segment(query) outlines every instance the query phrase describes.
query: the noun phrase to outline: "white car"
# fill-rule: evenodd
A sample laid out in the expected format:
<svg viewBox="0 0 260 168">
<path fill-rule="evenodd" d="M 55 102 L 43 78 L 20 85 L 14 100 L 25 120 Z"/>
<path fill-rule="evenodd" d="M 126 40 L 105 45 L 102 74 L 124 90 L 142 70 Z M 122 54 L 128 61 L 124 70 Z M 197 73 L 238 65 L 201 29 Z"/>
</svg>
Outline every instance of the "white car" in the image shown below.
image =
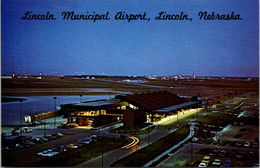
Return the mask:
<svg viewBox="0 0 260 168">
<path fill-rule="evenodd" d="M 215 159 L 213 163 L 211 164 L 216 167 L 221 165 L 221 160 L 219 159 Z"/>
<path fill-rule="evenodd" d="M 198 138 L 197 137 L 193 137 L 192 140 L 192 142 L 197 142 L 198 140 Z"/>
<path fill-rule="evenodd" d="M 85 141 L 87 140 L 83 139 L 79 141 L 79 143 L 84 144 L 90 144 L 90 141 Z"/>
<path fill-rule="evenodd" d="M 207 167 L 207 163 L 200 163 L 198 167 Z"/>
<path fill-rule="evenodd" d="M 44 151 L 37 153 L 37 155 L 42 156 L 51 157 L 60 153 L 52 150 L 47 150 L 45 151 Z"/>
</svg>

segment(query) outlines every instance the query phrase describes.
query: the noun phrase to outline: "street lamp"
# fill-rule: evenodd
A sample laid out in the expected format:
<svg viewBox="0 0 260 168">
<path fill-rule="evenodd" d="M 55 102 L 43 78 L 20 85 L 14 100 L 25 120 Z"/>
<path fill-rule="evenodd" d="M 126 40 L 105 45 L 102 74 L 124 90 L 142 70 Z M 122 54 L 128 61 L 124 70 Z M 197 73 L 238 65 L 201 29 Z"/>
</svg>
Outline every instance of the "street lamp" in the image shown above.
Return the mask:
<svg viewBox="0 0 260 168">
<path fill-rule="evenodd" d="M 190 166 L 194 165 L 193 164 L 193 141 L 191 141 L 191 159 Z M 190 137 L 193 138 L 193 137 L 194 136 Z M 194 131 L 194 130 L 193 129 L 193 131 Z"/>
<path fill-rule="evenodd" d="M 177 124 L 176 125 L 178 130 L 179 125 L 179 121 L 178 116 L 179 111 L 177 111 Z"/>
<path fill-rule="evenodd" d="M 44 132 L 44 136 L 46 136 L 46 117 L 45 119 L 45 125 Z"/>
<path fill-rule="evenodd" d="M 82 95 L 78 95 L 80 96 L 80 104 L 82 100 Z"/>
<path fill-rule="evenodd" d="M 53 97 L 54 101 L 54 111 L 56 110 L 56 101 L 57 97 Z M 54 112 L 54 126 L 55 124 L 56 126 L 56 116 Z"/>
<path fill-rule="evenodd" d="M 22 128 L 22 104 L 23 100 L 20 100 L 20 125 Z"/>
<path fill-rule="evenodd" d="M 102 168 L 103 166 L 103 135 L 101 135 L 102 139 Z"/>
<path fill-rule="evenodd" d="M 149 127 L 147 130 L 147 136 L 148 146 L 149 144 Z"/>
</svg>

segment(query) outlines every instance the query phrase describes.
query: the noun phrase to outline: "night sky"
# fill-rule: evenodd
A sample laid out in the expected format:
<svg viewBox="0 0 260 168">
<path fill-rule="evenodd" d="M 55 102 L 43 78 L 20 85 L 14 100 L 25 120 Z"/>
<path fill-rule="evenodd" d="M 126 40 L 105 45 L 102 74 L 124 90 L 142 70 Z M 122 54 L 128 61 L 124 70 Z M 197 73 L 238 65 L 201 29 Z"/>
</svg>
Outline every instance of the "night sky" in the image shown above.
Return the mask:
<svg viewBox="0 0 260 168">
<path fill-rule="evenodd" d="M 124 0 L 110 0 L 105 1 L 81 0 L 1 0 L 2 49 L 1 53 L 2 69 L 2 74 L 35 74 L 52 75 L 54 70 L 59 75 L 91 74 L 100 75 L 183 75 L 195 73 L 200 76 L 229 76 L 254 77 L 259 75 L 259 64 L 258 57 L 259 53 L 258 0 L 173 0 L 169 1 L 155 0 L 132 1 Z M 75 21 L 63 20 L 62 11 L 73 11 L 79 14 L 94 13 L 104 14 L 109 11 L 110 20 L 97 22 L 82 20 Z M 229 14 L 233 11 L 241 16 L 243 20 L 199 20 L 198 12 L 205 11 L 223 14 Z M 149 22 L 140 20 L 128 22 L 114 19 L 115 14 L 120 11 L 128 13 L 147 13 L 147 17 L 152 18 Z M 169 21 L 158 21 L 154 19 L 160 11 L 165 11 L 169 14 L 180 14 L 182 11 L 192 17 L 192 21 L 173 20 Z M 31 11 L 35 14 L 45 14 L 49 11 L 56 16 L 57 20 L 20 20 L 26 11 Z"/>
</svg>

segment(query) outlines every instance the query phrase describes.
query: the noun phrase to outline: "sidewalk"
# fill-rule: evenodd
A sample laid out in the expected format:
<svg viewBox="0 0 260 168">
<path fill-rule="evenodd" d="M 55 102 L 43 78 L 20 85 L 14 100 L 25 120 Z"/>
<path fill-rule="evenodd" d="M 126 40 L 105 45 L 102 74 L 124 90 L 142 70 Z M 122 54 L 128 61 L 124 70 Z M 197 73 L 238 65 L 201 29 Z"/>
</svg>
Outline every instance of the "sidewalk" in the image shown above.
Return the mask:
<svg viewBox="0 0 260 168">
<path fill-rule="evenodd" d="M 183 140 L 166 151 L 162 153 L 162 154 L 158 156 L 154 159 L 144 165 L 144 167 L 148 167 L 154 163 L 155 162 L 159 160 L 164 156 L 168 154 L 173 150 L 177 148 L 191 138 L 194 134 L 194 129 L 195 123 L 191 123 L 190 130 L 190 134 Z"/>
</svg>

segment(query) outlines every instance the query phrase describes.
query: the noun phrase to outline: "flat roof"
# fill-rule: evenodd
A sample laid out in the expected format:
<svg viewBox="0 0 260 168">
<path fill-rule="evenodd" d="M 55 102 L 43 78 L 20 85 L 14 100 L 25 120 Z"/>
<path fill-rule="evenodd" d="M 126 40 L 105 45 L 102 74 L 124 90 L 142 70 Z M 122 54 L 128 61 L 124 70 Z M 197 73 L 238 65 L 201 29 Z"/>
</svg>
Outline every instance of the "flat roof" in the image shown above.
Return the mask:
<svg viewBox="0 0 260 168">
<path fill-rule="evenodd" d="M 198 101 L 189 101 L 191 102 L 186 102 L 181 104 L 172 106 L 165 108 L 154 111 L 156 112 L 168 112 L 176 110 L 187 106 L 199 103 Z"/>
<path fill-rule="evenodd" d="M 78 107 L 96 107 L 109 105 L 114 104 L 120 102 L 120 100 L 118 99 L 109 99 L 105 100 L 100 100 L 87 102 L 83 102 L 78 104 L 74 104 L 71 106 Z"/>
</svg>

